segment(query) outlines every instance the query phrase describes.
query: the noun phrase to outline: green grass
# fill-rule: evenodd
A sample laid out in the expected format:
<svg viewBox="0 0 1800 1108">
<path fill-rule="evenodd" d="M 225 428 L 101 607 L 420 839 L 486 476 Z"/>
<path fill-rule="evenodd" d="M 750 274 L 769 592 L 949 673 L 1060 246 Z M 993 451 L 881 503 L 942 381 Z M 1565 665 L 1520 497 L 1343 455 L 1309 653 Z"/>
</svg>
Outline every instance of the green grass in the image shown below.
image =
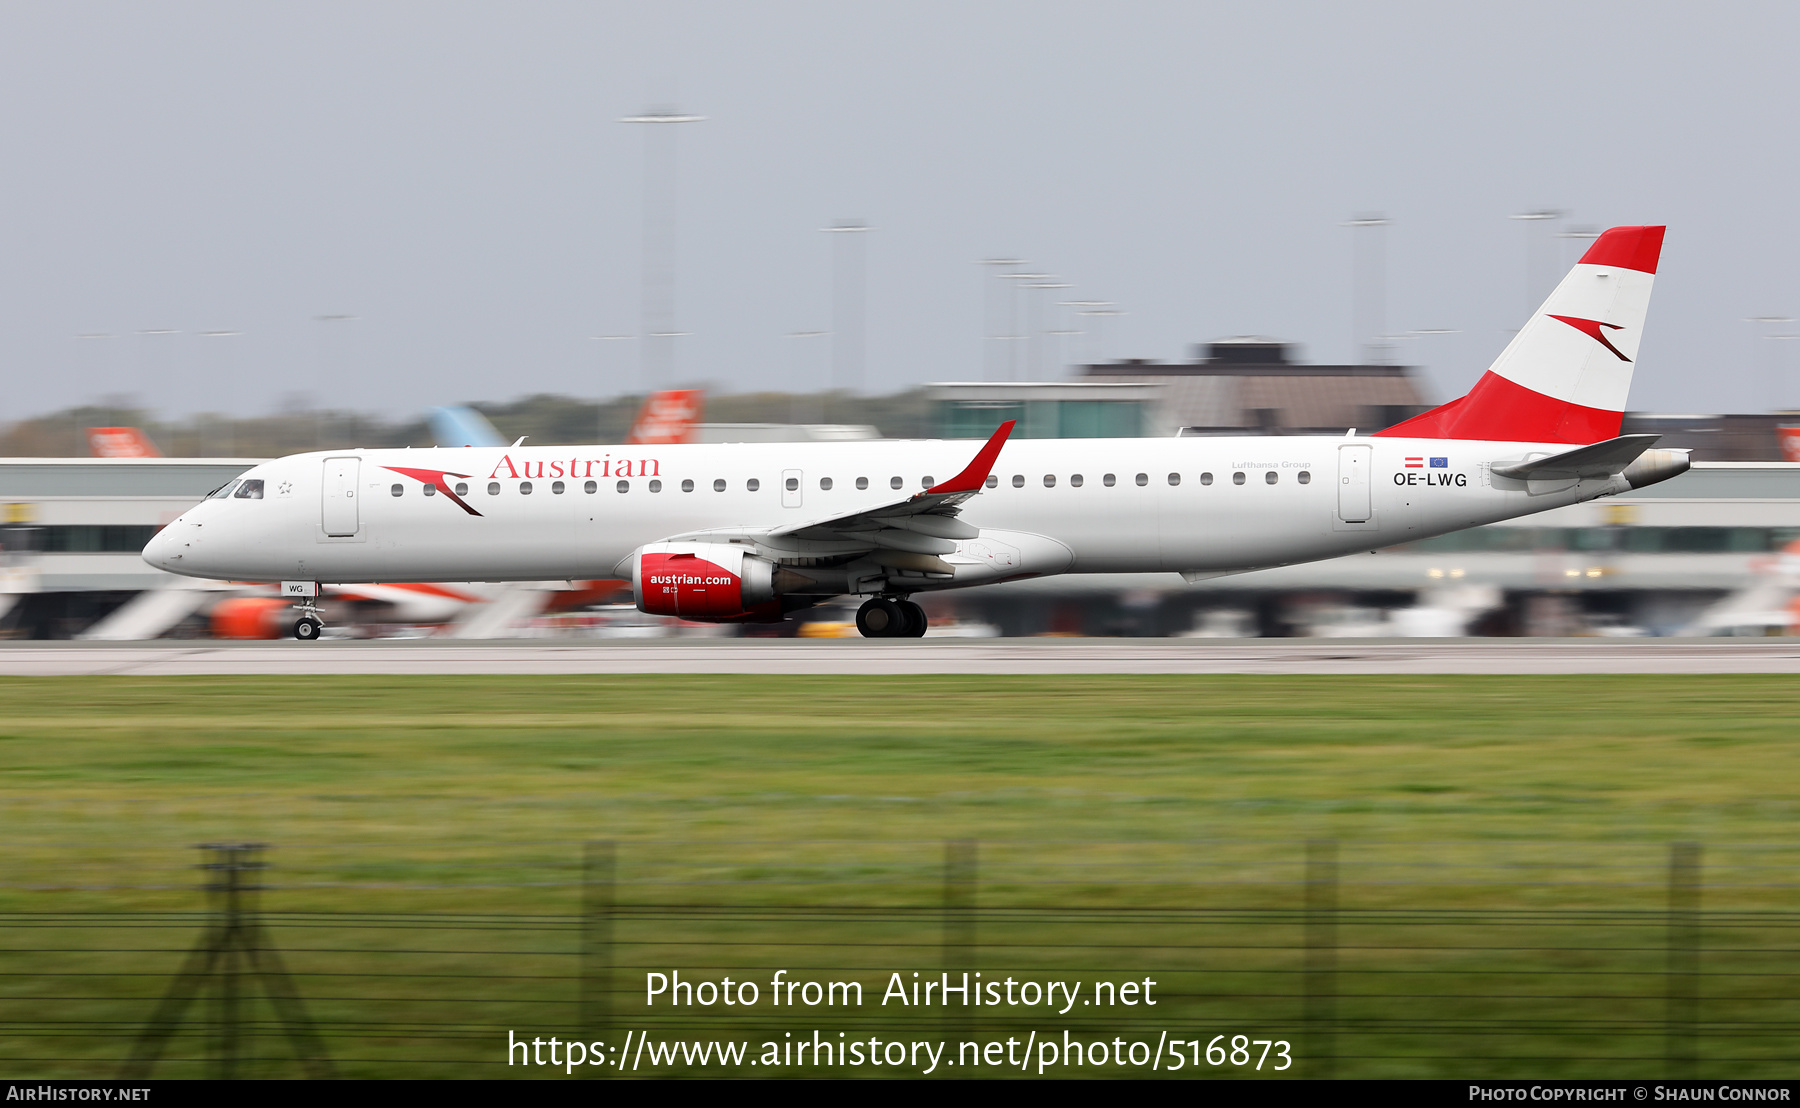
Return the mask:
<svg viewBox="0 0 1800 1108">
<path fill-rule="evenodd" d="M 15 679 L 0 681 L 0 783 L 8 803 L 38 809 L 11 828 L 26 839 L 183 840 L 196 833 L 315 841 L 636 838 L 1035 838 L 1282 837 L 1754 839 L 1784 834 L 1800 807 L 1800 683 L 1781 677 L 1612 678 L 1058 677 L 1054 678 L 626 677 Z M 176 836 L 164 824 L 172 813 L 185 822 Z"/>
<path fill-rule="evenodd" d="M 194 842 L 245 838 L 273 843 L 271 910 L 336 914 L 334 943 L 293 919 L 276 927 L 284 947 L 333 947 L 339 953 L 290 956 L 300 972 L 414 963 L 485 973 L 547 957 L 569 976 L 584 840 L 618 842 L 618 897 L 624 905 L 893 906 L 894 919 L 850 925 L 835 917 L 726 923 L 685 910 L 618 920 L 619 965 L 796 964 L 781 939 L 854 945 L 823 957 L 847 969 L 940 965 L 944 839 L 979 840 L 978 902 L 985 909 L 1257 909 L 1276 915 L 1114 932 L 1069 918 L 983 923 L 980 968 L 1072 965 L 1107 948 L 1114 968 L 1169 973 L 1186 999 L 1167 1010 L 1202 1026 L 1298 1027 L 1304 840 L 1339 839 L 1345 909 L 1372 914 L 1342 925 L 1343 1014 L 1365 1030 L 1340 1042 L 1346 1072 L 1370 1074 L 1657 1074 L 1658 1058 L 1666 843 L 1705 842 L 1708 913 L 1741 912 L 1752 922 L 1708 931 L 1708 952 L 1760 974 L 1779 939 L 1755 914 L 1792 910 L 1800 800 L 1800 684 L 1786 677 L 628 677 L 13 678 L 0 680 L 0 911 L 72 913 L 54 955 L 42 953 L 44 930 L 11 928 L 0 976 L 0 1076 L 93 1075 L 92 1064 L 23 1061 L 53 1057 L 115 1058 L 193 933 L 178 927 L 126 954 L 108 912 L 197 910 Z M 495 1074 L 490 1029 L 543 1018 L 544 988 L 484 983 L 496 1008 L 472 1008 L 464 1041 L 423 1030 L 407 1040 L 437 1068 L 399 1065 L 400 1046 L 345 1048 L 351 1073 Z M 416 941 L 343 913 L 469 913 L 553 919 L 543 930 L 460 931 L 435 955 L 380 954 Z M 1473 1046 L 1442 1031 L 1378 1029 L 1383 1013 L 1440 1022 L 1484 1007 L 1561 1029 L 1539 1041 L 1486 1032 Z M 1708 981 L 1707 1022 L 1789 1018 L 1747 976 Z M 423 1021 L 444 1002 L 428 990 L 386 1000 L 318 1000 L 326 1020 Z M 1534 923 L 1398 923 L 1378 913 L 1399 909 L 1565 913 Z M 1573 1025 L 1554 973 L 1601 967 L 1582 987 L 1625 990 Z M 64 1013 L 84 1030 L 55 1044 L 19 1031 L 41 1012 Z M 572 986 L 557 983 L 558 1021 L 572 1021 Z M 1064 955 L 1032 948 L 1047 938 L 1071 944 Z"/>
</svg>

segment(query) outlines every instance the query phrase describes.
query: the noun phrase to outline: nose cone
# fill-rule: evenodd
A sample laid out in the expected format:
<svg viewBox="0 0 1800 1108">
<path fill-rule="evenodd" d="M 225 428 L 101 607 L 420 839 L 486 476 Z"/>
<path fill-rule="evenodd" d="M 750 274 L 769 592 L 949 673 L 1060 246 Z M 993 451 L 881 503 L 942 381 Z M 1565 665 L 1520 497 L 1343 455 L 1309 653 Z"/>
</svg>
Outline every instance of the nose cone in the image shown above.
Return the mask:
<svg viewBox="0 0 1800 1108">
<path fill-rule="evenodd" d="M 141 554 L 142 559 L 151 566 L 171 572 L 181 573 L 184 552 L 183 543 L 178 539 L 179 529 L 184 529 L 178 520 L 177 523 L 165 527 L 156 533 L 147 544 Z"/>
</svg>

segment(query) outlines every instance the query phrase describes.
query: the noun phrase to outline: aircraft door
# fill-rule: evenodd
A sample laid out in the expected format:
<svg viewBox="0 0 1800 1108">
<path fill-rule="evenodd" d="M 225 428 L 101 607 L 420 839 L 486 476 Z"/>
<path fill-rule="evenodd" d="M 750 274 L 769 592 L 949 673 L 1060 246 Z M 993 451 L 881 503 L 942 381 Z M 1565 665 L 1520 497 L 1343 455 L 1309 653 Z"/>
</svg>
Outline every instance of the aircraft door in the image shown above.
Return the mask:
<svg viewBox="0 0 1800 1108">
<path fill-rule="evenodd" d="M 357 494 L 361 459 L 354 457 L 325 458 L 322 487 L 322 528 L 327 537 L 349 537 L 357 534 L 360 522 Z"/>
<path fill-rule="evenodd" d="M 1355 444 L 1339 446 L 1338 487 L 1338 517 L 1346 523 L 1360 523 L 1369 521 L 1372 517 L 1371 494 L 1372 447 L 1368 445 Z"/>
<path fill-rule="evenodd" d="M 804 480 L 802 471 L 798 469 L 783 470 L 781 488 L 782 504 L 783 508 L 798 508 L 802 506 Z"/>
</svg>

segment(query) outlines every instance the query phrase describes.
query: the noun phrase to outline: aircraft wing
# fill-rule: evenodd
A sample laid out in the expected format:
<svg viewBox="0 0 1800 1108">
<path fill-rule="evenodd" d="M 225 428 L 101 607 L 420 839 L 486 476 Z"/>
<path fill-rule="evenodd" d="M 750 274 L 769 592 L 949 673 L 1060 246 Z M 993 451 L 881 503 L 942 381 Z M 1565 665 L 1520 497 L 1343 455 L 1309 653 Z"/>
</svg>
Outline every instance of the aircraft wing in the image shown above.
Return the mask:
<svg viewBox="0 0 1800 1108">
<path fill-rule="evenodd" d="M 715 541 L 744 540 L 781 549 L 803 550 L 822 555 L 850 555 L 872 551 L 889 551 L 910 557 L 888 558 L 889 563 L 948 575 L 952 568 L 936 556 L 953 552 L 959 540 L 977 537 L 979 529 L 956 518 L 962 504 L 982 490 L 1003 446 L 1017 421 L 1002 423 L 962 472 L 921 492 L 883 504 L 833 516 L 759 529 L 729 528 L 691 532 L 670 537 L 667 541 Z"/>
</svg>

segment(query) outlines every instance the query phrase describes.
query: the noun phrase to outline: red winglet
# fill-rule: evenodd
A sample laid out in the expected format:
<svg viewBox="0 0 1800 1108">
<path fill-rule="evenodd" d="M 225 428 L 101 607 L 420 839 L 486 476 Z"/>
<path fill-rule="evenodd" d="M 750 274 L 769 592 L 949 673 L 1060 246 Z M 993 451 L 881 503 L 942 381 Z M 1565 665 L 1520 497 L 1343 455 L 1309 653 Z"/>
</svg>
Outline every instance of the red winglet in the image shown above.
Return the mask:
<svg viewBox="0 0 1800 1108">
<path fill-rule="evenodd" d="M 925 492 L 929 494 L 953 493 L 977 491 L 981 488 L 997 459 L 999 452 L 1016 424 L 1013 419 L 1000 425 L 981 450 L 963 471 L 947 481 L 935 485 Z"/>
<path fill-rule="evenodd" d="M 1617 267 L 1652 274 L 1656 273 L 1666 228 L 1662 226 L 1628 226 L 1611 228 L 1600 235 L 1580 260 L 1581 264 Z"/>
</svg>

